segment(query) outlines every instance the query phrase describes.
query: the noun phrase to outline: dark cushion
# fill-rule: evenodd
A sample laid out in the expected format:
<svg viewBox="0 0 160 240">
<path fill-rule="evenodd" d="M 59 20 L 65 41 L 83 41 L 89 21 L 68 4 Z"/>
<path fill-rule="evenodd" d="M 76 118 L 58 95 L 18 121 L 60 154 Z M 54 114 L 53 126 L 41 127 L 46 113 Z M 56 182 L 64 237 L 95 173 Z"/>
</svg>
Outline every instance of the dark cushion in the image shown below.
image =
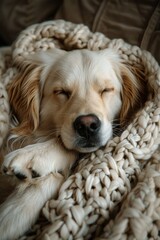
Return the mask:
<svg viewBox="0 0 160 240">
<path fill-rule="evenodd" d="M 56 12 L 62 1 L 62 0 L 56 1 L 58 0 L 1 0 L 0 3 L 0 39 L 7 44 L 11 44 L 15 39 L 20 32 L 21 31 L 27 27 L 33 24 L 41 22 L 46 20 L 53 19 L 53 17 Z"/>
</svg>

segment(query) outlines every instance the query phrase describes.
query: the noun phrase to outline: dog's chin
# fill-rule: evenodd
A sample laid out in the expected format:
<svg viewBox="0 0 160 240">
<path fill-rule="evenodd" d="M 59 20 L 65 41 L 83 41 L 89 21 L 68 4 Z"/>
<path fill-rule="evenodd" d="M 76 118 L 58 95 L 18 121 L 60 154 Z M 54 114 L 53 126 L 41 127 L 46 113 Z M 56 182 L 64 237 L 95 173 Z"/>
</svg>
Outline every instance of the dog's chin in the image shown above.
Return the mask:
<svg viewBox="0 0 160 240">
<path fill-rule="evenodd" d="M 98 147 L 86 147 L 80 148 L 82 147 L 76 147 L 75 150 L 80 153 L 90 153 L 95 151 L 100 148 Z"/>
<path fill-rule="evenodd" d="M 92 145 L 90 144 L 82 146 L 77 144 L 75 146 L 74 144 L 72 145 L 68 144 L 68 142 L 62 140 L 64 139 L 59 135 L 58 138 L 59 143 L 66 149 L 73 151 L 75 151 L 81 153 L 88 153 L 93 152 L 100 148 L 103 145 L 99 144 L 101 145 L 97 144 L 98 145 L 94 144 Z"/>
<path fill-rule="evenodd" d="M 81 143 L 82 144 L 77 144 L 74 146 L 74 150 L 75 150 L 80 153 L 90 153 L 95 151 L 101 147 L 105 145 L 98 141 L 96 142 L 91 142 L 87 143 L 87 142 L 83 144 Z"/>
</svg>

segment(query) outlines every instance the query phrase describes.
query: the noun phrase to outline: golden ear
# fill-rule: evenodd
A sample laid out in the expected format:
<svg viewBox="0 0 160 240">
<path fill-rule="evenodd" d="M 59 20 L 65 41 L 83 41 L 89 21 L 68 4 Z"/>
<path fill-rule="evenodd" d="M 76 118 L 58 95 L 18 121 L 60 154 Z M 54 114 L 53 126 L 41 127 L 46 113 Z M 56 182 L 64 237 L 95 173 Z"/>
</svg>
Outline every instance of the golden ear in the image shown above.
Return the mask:
<svg viewBox="0 0 160 240">
<path fill-rule="evenodd" d="M 40 89 L 39 82 L 40 74 L 42 70 L 42 67 L 32 64 L 27 64 L 29 65 L 21 68 L 19 73 L 18 74 L 12 82 L 8 89 L 11 108 L 13 112 L 13 113 L 17 118 L 19 122 L 19 124 L 17 128 L 15 128 L 15 132 L 19 134 L 20 135 L 26 135 L 37 129 L 37 128 L 39 124 L 39 112 L 40 98 L 39 87 Z"/>
<path fill-rule="evenodd" d="M 36 52 L 35 54 L 26 56 L 26 60 L 22 63 L 16 63 L 20 66 L 19 72 L 11 84 L 8 89 L 11 108 L 13 112 L 19 121 L 19 125 L 13 130 L 20 135 L 27 135 L 36 130 L 39 124 L 40 92 L 40 76 L 43 78 L 41 83 L 41 87 L 43 87 L 43 83 L 47 76 L 50 68 L 56 62 L 58 58 L 62 57 L 66 52 L 60 49 L 51 49 L 53 50 Z M 42 72 L 43 70 L 43 74 L 41 74 Z"/>
<path fill-rule="evenodd" d="M 120 114 L 120 121 L 121 125 L 124 125 L 129 122 L 132 118 L 135 112 L 143 106 L 145 101 L 147 100 L 147 89 L 145 79 L 144 69 L 140 69 L 139 67 L 122 64 L 121 70 L 122 82 L 122 106 Z"/>
</svg>

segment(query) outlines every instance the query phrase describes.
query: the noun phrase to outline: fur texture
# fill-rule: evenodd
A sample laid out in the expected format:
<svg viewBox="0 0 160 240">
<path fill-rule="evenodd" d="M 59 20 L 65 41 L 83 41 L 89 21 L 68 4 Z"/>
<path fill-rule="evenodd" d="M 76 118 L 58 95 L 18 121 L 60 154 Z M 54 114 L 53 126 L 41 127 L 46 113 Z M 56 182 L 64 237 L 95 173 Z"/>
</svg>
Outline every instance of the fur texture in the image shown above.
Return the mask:
<svg viewBox="0 0 160 240">
<path fill-rule="evenodd" d="M 45 52 L 41 52 L 34 55 L 28 56 L 25 63 L 19 65 L 19 72 L 8 89 L 12 111 L 18 122 L 12 129 L 8 139 L 8 143 L 10 147 L 10 151 L 5 157 L 2 168 L 4 173 L 9 175 L 13 175 L 21 179 L 17 189 L 0 208 L 0 235 L 2 240 L 14 239 L 20 236 L 31 227 L 36 220 L 42 207 L 49 198 L 56 197 L 59 188 L 64 180 L 67 176 L 70 168 L 76 159 L 79 153 L 88 153 L 96 150 L 106 144 L 113 134 L 114 121 L 119 120 L 120 126 L 124 126 L 129 120 L 130 115 L 138 109 L 140 101 L 144 102 L 145 99 L 144 82 L 143 74 L 138 74 L 136 69 L 125 64 L 116 52 L 108 49 L 95 52 L 87 50 L 76 50 L 69 52 L 55 49 Z"/>
</svg>

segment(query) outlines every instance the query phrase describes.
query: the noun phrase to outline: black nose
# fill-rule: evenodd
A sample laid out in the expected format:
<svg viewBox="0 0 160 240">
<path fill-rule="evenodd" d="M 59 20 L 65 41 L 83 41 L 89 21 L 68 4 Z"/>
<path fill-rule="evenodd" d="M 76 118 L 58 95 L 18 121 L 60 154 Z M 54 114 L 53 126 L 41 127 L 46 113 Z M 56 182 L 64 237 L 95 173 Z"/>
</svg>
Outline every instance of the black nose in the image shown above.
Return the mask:
<svg viewBox="0 0 160 240">
<path fill-rule="evenodd" d="M 88 114 L 90 115 L 82 115 L 76 118 L 76 119 L 73 124 L 75 131 L 81 136 L 87 138 L 94 135 L 99 131 L 101 124 L 101 122 L 97 116 L 93 114 Z"/>
</svg>

